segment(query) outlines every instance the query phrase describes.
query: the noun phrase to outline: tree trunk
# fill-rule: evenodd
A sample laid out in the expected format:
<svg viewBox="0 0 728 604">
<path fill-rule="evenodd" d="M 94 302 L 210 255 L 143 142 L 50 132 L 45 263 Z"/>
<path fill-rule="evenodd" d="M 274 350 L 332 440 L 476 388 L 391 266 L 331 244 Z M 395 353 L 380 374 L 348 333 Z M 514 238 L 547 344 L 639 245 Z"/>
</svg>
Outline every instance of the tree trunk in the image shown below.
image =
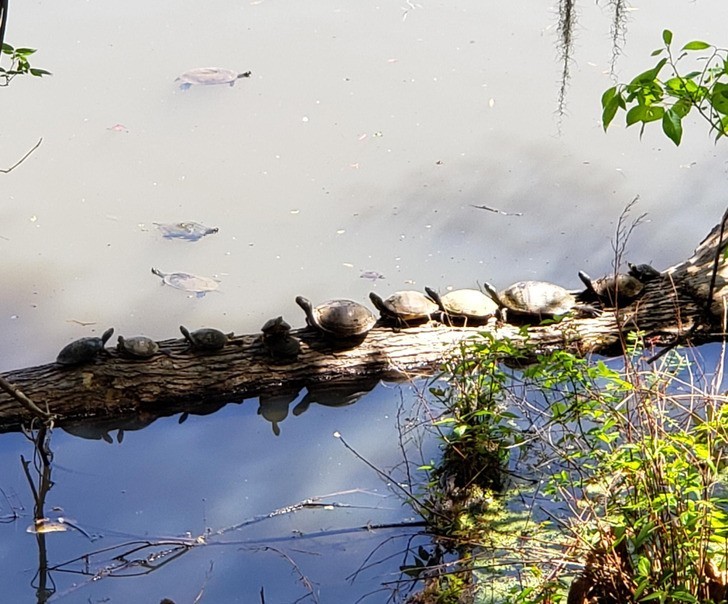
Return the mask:
<svg viewBox="0 0 728 604">
<path fill-rule="evenodd" d="M 126 359 L 112 349 L 92 363 L 73 368 L 51 364 L 9 372 L 1 376 L 61 425 L 86 418 L 129 423 L 129 428 L 181 411 L 204 413 L 246 398 L 261 396 L 261 413 L 275 415 L 276 405 L 289 404 L 304 386 L 309 390 L 308 403 L 316 400 L 325 404 L 324 385 L 339 384 L 337 396 L 350 399 L 373 387 L 379 379 L 401 379 L 433 372 L 462 341 L 485 330 L 497 338 L 507 337 L 517 344 L 526 340 L 519 326 L 499 323 L 494 318 L 484 327 L 449 327 L 436 323 L 398 330 L 376 326 L 359 346 L 335 350 L 315 332 L 307 328 L 291 332 L 302 341 L 302 352 L 295 362 L 284 364 L 272 361 L 257 335 L 237 336 L 218 353 L 192 352 L 181 338 L 159 342 L 164 353 L 145 361 Z M 639 298 L 618 311 L 610 309 L 593 318 L 568 317 L 553 325 L 528 327 L 528 344 L 538 350 L 562 348 L 582 354 L 619 352 L 625 333 L 639 328 L 651 345 L 697 344 L 724 339 L 725 300 L 728 295 L 728 265 L 724 256 L 726 215 L 698 247 L 691 258 L 663 272 L 662 277 L 648 282 Z M 17 430 L 41 413 L 33 413 L 29 404 L 22 404 L 6 390 L 0 393 L 0 431 Z M 306 398 L 296 409 L 306 410 Z"/>
</svg>

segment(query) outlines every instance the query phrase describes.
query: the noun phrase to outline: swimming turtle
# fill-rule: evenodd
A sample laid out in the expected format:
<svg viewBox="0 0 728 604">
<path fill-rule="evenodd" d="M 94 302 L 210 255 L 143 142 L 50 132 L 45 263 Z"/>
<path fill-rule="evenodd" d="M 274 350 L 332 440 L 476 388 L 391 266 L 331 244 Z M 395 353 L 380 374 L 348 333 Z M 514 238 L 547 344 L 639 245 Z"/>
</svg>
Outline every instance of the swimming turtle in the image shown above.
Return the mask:
<svg viewBox="0 0 728 604">
<path fill-rule="evenodd" d="M 192 348 L 211 351 L 222 349 L 228 342 L 232 334 L 226 334 L 219 330 L 212 328 L 203 328 L 189 332 L 184 326 L 180 326 L 180 330 L 184 337 L 188 342 Z"/>
<path fill-rule="evenodd" d="M 662 273 L 650 265 L 645 263 L 636 265 L 629 263 L 628 264 L 629 269 L 628 274 L 644 283 L 661 277 Z"/>
<path fill-rule="evenodd" d="M 165 238 L 171 239 L 175 238 L 184 239 L 190 241 L 196 241 L 207 235 L 218 233 L 219 228 L 215 227 L 208 227 L 197 222 L 189 221 L 191 222 L 167 223 L 153 223 L 159 230 Z"/>
<path fill-rule="evenodd" d="M 370 300 L 379 311 L 383 320 L 391 320 L 402 326 L 428 320 L 439 310 L 439 306 L 429 297 L 419 291 L 407 290 L 405 291 L 398 291 L 385 299 L 373 292 L 369 293 Z"/>
<path fill-rule="evenodd" d="M 597 298 L 605 304 L 611 306 L 628 303 L 637 297 L 644 290 L 644 284 L 638 279 L 631 275 L 620 273 L 609 275 L 593 280 L 583 271 L 579 271 L 578 275 L 587 288 L 587 294 Z"/>
<path fill-rule="evenodd" d="M 117 349 L 119 353 L 125 356 L 142 359 L 150 358 L 159 352 L 159 345 L 153 340 L 145 336 L 137 336 L 126 338 L 120 335 L 117 340 Z"/>
<path fill-rule="evenodd" d="M 478 290 L 472 289 L 462 289 L 450 291 L 442 296 L 427 286 L 424 291 L 437 303 L 443 314 L 450 321 L 454 319 L 463 321 L 467 326 L 467 322 L 476 323 L 485 323 L 498 312 L 498 304 L 489 296 Z"/>
<path fill-rule="evenodd" d="M 66 345 L 59 353 L 57 357 L 56 362 L 61 365 L 68 366 L 76 365 L 92 361 L 99 353 L 103 351 L 106 343 L 113 335 L 114 329 L 110 328 L 103 333 L 101 337 L 84 337 L 76 340 Z"/>
<path fill-rule="evenodd" d="M 207 292 L 217 290 L 219 286 L 219 281 L 215 279 L 182 272 L 165 273 L 155 268 L 151 268 L 151 272 L 161 278 L 163 283 L 180 290 L 196 293 L 198 297 L 204 296 Z"/>
<path fill-rule="evenodd" d="M 362 337 L 373 328 L 377 320 L 375 316 L 369 309 L 355 301 L 344 299 L 329 300 L 314 308 L 310 301 L 304 297 L 298 296 L 295 301 L 306 313 L 307 324 L 328 336 L 342 339 Z"/>
<path fill-rule="evenodd" d="M 508 314 L 513 314 L 519 317 L 550 318 L 568 313 L 574 310 L 580 310 L 589 314 L 596 314 L 598 310 L 587 305 L 577 304 L 575 296 L 563 287 L 549 282 L 528 280 L 517 282 L 499 292 L 489 283 L 484 283 L 485 289 L 500 307 L 502 320 L 506 320 Z"/>
<path fill-rule="evenodd" d="M 228 84 L 233 87 L 237 79 L 250 77 L 253 73 L 249 71 L 241 73 L 228 69 L 212 67 L 205 68 L 197 68 L 186 71 L 174 80 L 180 82 L 180 89 L 185 90 L 189 89 L 192 85 L 211 85 Z"/>
<path fill-rule="evenodd" d="M 295 360 L 300 352 L 300 341 L 296 338 L 290 335 L 291 326 L 280 316 L 276 318 L 268 320 L 262 327 L 262 342 L 272 358 L 280 360 Z"/>
</svg>

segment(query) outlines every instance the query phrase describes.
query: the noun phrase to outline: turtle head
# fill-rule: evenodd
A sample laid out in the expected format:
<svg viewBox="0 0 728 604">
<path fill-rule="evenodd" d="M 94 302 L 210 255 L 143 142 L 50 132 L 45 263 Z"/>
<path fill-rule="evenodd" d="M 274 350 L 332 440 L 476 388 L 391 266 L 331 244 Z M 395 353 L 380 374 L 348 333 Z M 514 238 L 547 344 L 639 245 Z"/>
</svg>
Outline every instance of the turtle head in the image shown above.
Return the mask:
<svg viewBox="0 0 728 604">
<path fill-rule="evenodd" d="M 486 293 L 498 306 L 502 308 L 504 306 L 500 299 L 497 291 L 491 283 L 487 282 L 483 282 L 483 288 L 485 289 Z"/>
<path fill-rule="evenodd" d="M 191 343 L 193 342 L 189 331 L 184 326 L 180 326 L 180 331 L 186 340 Z"/>
<path fill-rule="evenodd" d="M 588 274 L 583 271 L 578 271 L 578 275 L 580 279 L 584 284 L 589 292 L 596 294 L 596 291 L 594 287 L 593 282 L 591 278 Z"/>
<path fill-rule="evenodd" d="M 113 327 L 108 329 L 102 334 L 101 339 L 103 344 L 105 345 L 108 340 L 110 339 L 114 332 L 114 328 Z"/>
<path fill-rule="evenodd" d="M 382 298 L 374 292 L 369 293 L 369 297 L 373 305 L 381 312 L 387 312 Z"/>
<path fill-rule="evenodd" d="M 443 312 L 445 311 L 442 302 L 440 295 L 436 291 L 429 287 L 425 287 L 425 291 L 430 298 L 438 305 Z"/>
<path fill-rule="evenodd" d="M 306 298 L 302 296 L 297 296 L 295 300 L 298 305 L 303 309 L 306 315 L 307 320 L 307 324 L 312 327 L 316 327 L 318 324 L 313 312 L 313 307 L 310 301 Z"/>
</svg>

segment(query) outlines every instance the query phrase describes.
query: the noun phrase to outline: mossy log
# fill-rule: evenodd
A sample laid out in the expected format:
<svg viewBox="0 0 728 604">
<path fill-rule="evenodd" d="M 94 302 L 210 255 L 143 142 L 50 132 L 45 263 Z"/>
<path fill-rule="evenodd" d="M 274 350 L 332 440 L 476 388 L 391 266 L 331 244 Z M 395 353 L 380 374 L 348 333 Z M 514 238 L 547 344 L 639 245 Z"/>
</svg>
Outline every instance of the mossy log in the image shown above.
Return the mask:
<svg viewBox="0 0 728 604">
<path fill-rule="evenodd" d="M 724 339 L 725 300 L 728 295 L 728 264 L 725 258 L 727 213 L 689 259 L 662 272 L 662 277 L 648 282 L 639 299 L 618 310 L 608 309 L 596 318 L 569 317 L 550 325 L 523 327 L 491 321 L 487 325 L 475 327 L 449 327 L 436 323 L 401 330 L 376 326 L 359 346 L 334 349 L 310 328 L 291 332 L 302 341 L 302 352 L 295 362 L 280 364 L 270 358 L 257 335 L 236 336 L 223 350 L 209 354 L 190 350 L 181 338 L 159 342 L 165 353 L 145 361 L 125 359 L 112 349 L 92 363 L 74 368 L 62 367 L 54 363 L 5 373 L 3 379 L 52 416 L 57 424 L 89 418 L 155 417 L 183 411 L 203 413 L 227 403 L 263 395 L 269 400 L 279 395 L 292 401 L 302 388 L 316 389 L 328 384 L 350 384 L 354 393 L 358 382 L 367 390 L 379 379 L 402 379 L 435 371 L 460 343 L 485 331 L 497 338 L 509 338 L 517 344 L 526 341 L 537 350 L 564 348 L 581 354 L 618 352 L 627 333 L 639 329 L 652 346 L 693 345 Z M 0 392 L 0 431 L 17 430 L 37 416 L 29 404 L 23 404 L 6 389 Z"/>
</svg>

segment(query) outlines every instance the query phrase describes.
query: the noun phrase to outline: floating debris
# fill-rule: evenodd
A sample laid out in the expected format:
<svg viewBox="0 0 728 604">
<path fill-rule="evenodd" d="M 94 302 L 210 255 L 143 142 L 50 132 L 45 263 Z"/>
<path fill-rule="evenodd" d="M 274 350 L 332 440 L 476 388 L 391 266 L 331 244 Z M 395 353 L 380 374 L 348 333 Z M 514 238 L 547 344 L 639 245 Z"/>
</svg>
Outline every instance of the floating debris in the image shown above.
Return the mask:
<svg viewBox="0 0 728 604">
<path fill-rule="evenodd" d="M 161 278 L 163 283 L 177 289 L 195 293 L 199 297 L 203 297 L 207 292 L 219 289 L 219 281 L 215 279 L 196 275 L 184 272 L 179 272 L 165 273 L 152 267 L 151 272 Z"/>
<path fill-rule="evenodd" d="M 368 279 L 374 282 L 380 279 L 384 279 L 385 277 L 384 275 L 376 271 L 372 270 L 363 270 L 360 274 L 360 278 Z"/>
<path fill-rule="evenodd" d="M 178 238 L 190 241 L 197 241 L 207 235 L 218 233 L 219 228 L 215 227 L 208 227 L 197 222 L 189 221 L 191 222 L 167 223 L 153 223 L 160 231 L 165 238 L 170 239 Z"/>
<path fill-rule="evenodd" d="M 514 213 L 504 211 L 485 205 L 477 205 L 471 204 L 471 208 L 472 207 L 485 210 L 499 214 L 507 216 L 523 216 L 523 212 L 512 212 Z"/>
<path fill-rule="evenodd" d="M 176 82 L 180 82 L 180 88 L 185 91 L 194 85 L 211 85 L 228 84 L 232 87 L 238 78 L 249 78 L 252 74 L 250 70 L 242 73 L 227 69 L 212 67 L 207 68 L 196 68 L 185 72 L 175 79 Z"/>
<path fill-rule="evenodd" d="M 122 124 L 118 123 L 113 126 L 107 128 L 107 130 L 115 132 L 122 132 L 127 133 L 130 131 Z"/>
</svg>

